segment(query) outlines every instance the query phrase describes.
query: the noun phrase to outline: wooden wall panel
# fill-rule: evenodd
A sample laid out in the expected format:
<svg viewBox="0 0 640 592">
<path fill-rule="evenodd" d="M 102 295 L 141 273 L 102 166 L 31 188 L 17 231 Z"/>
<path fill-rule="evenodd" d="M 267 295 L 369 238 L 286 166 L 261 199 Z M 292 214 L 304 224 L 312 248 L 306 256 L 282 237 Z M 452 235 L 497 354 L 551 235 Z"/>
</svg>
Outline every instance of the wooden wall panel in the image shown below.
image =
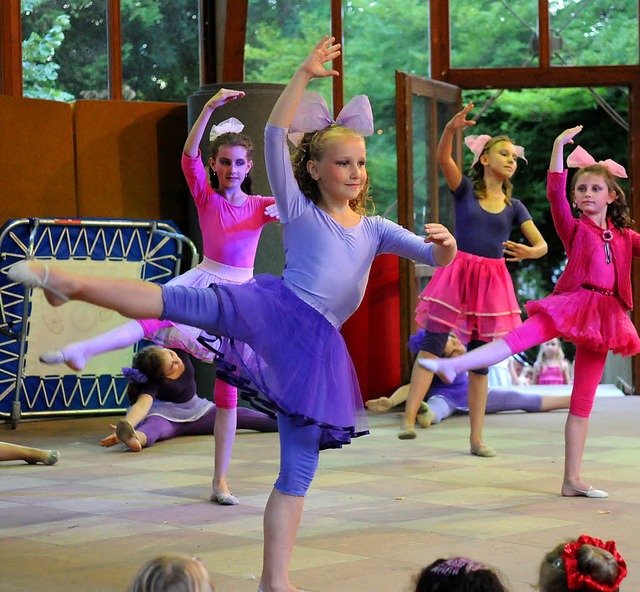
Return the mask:
<svg viewBox="0 0 640 592">
<path fill-rule="evenodd" d="M 74 118 L 76 137 L 78 208 L 80 217 L 100 217 L 146 219 L 173 219 L 185 232 L 187 225 L 187 208 L 189 193 L 180 168 L 182 148 L 188 132 L 187 106 L 183 104 L 107 101 L 77 101 L 74 105 Z"/>
<path fill-rule="evenodd" d="M 0 95 L 0 191 L 2 198 L 0 202 L 0 217 L 2 222 L 10 219 L 26 217 L 73 217 L 77 215 L 74 166 L 72 115 L 70 104 L 58 102 Z"/>
</svg>

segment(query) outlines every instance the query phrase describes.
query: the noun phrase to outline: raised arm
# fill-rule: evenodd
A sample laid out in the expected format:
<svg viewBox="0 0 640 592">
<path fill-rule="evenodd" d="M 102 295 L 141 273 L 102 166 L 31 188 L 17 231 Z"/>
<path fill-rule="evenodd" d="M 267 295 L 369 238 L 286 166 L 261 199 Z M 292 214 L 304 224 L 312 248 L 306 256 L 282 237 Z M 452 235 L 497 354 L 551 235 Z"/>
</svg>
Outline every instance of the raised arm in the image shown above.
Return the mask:
<svg viewBox="0 0 640 592">
<path fill-rule="evenodd" d="M 448 185 L 451 190 L 457 189 L 462 179 L 462 173 L 453 158 L 453 141 L 455 133 L 459 130 L 475 125 L 475 121 L 466 119 L 467 114 L 474 108 L 473 103 L 469 103 L 447 123 L 440 139 L 437 149 L 437 161 L 444 175 Z"/>
<path fill-rule="evenodd" d="M 287 86 L 280 96 L 275 104 L 268 120 L 269 124 L 282 128 L 288 128 L 292 121 L 303 93 L 312 78 L 320 78 L 340 75 L 336 70 L 325 69 L 324 64 L 331 61 L 340 55 L 340 44 L 334 44 L 335 38 L 324 35 L 322 39 L 314 48 L 294 74 Z"/>
<path fill-rule="evenodd" d="M 554 142 L 552 152 L 550 159 L 549 172 L 562 172 L 564 169 L 564 158 L 563 149 L 566 144 L 573 144 L 573 138 L 582 131 L 583 126 L 579 125 L 564 131 L 558 135 Z"/>
<path fill-rule="evenodd" d="M 193 158 L 197 156 L 201 140 L 208 122 L 213 112 L 220 106 L 234 100 L 245 96 L 245 92 L 221 88 L 210 100 L 206 103 L 191 129 L 185 142 L 183 151 L 186 156 Z"/>
</svg>

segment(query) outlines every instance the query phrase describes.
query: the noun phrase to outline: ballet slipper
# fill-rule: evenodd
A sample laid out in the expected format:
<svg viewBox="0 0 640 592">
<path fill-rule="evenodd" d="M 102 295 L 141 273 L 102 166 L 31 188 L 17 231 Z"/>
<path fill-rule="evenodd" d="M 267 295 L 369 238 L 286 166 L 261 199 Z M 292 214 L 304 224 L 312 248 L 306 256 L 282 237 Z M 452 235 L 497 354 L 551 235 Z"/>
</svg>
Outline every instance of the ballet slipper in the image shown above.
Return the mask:
<svg viewBox="0 0 640 592">
<path fill-rule="evenodd" d="M 429 408 L 427 403 L 422 402 L 416 416 L 416 420 L 419 425 L 423 428 L 428 428 L 431 426 L 433 419 L 433 415 Z"/>
<path fill-rule="evenodd" d="M 210 496 L 210 501 L 219 505 L 229 506 L 230 505 L 236 505 L 240 502 L 234 495 L 229 492 L 225 492 L 215 489 L 214 489 Z"/>
<path fill-rule="evenodd" d="M 413 426 L 409 427 L 403 419 L 402 425 L 402 429 L 397 435 L 398 439 L 405 440 L 416 439 L 417 435 Z"/>
<path fill-rule="evenodd" d="M 28 464 L 36 464 L 39 462 L 45 465 L 49 465 L 49 466 L 53 465 L 57 463 L 60 457 L 60 453 L 56 450 L 44 450 L 42 459 L 38 460 L 34 460 L 28 461 L 27 460 Z"/>
<path fill-rule="evenodd" d="M 142 445 L 139 440 L 132 425 L 126 419 L 120 419 L 116 425 L 116 434 L 119 440 L 125 444 L 129 449 L 130 451 L 137 452 L 141 451 Z"/>
<path fill-rule="evenodd" d="M 74 357 L 69 356 L 62 350 L 50 350 L 39 355 L 40 362 L 51 365 L 60 364 L 64 364 L 74 371 L 82 371 L 86 365 L 86 358 L 76 356 Z"/>
<path fill-rule="evenodd" d="M 451 384 L 454 380 L 457 373 L 446 364 L 446 361 L 438 358 L 418 358 L 418 364 L 422 367 L 436 374 L 447 384 Z"/>
<path fill-rule="evenodd" d="M 595 489 L 591 486 L 586 489 L 582 489 L 574 487 L 564 483 L 562 489 L 562 497 L 584 497 L 597 499 L 601 499 L 608 498 L 608 494 L 606 491 Z M 565 488 L 571 490 L 571 493 L 564 493 Z"/>
<path fill-rule="evenodd" d="M 48 286 L 50 271 L 48 265 L 42 265 L 43 273 L 42 277 L 38 276 L 34 270 L 30 266 L 28 260 L 18 262 L 11 266 L 7 272 L 7 276 L 11 281 L 22 284 L 27 288 L 40 288 L 44 290 L 48 301 L 53 306 L 57 306 L 69 301 L 69 298 L 61 292 Z"/>
<path fill-rule="evenodd" d="M 481 457 L 487 458 L 494 457 L 497 455 L 496 451 L 484 443 L 481 443 L 476 445 L 472 445 L 470 449 L 470 454 Z"/>
</svg>

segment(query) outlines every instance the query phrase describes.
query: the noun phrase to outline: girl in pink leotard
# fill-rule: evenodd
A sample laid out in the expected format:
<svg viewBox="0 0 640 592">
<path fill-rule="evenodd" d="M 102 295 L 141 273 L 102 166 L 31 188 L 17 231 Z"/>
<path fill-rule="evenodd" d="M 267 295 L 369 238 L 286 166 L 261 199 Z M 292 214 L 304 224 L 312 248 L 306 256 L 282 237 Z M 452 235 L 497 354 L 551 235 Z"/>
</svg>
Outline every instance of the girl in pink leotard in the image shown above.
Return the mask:
<svg viewBox="0 0 640 592">
<path fill-rule="evenodd" d="M 567 158 L 567 166 L 579 167 L 571 183 L 571 204 L 566 198 L 566 171 L 563 166 L 563 149 L 582 129 L 582 125 L 561 132 L 554 143 L 548 176 L 547 192 L 555 227 L 565 247 L 568 261 L 552 295 L 540 300 L 527 303 L 526 308 L 529 318 L 519 327 L 501 339 L 457 358 L 420 360 L 421 364 L 450 382 L 458 372 L 493 364 L 509 356 L 555 337 L 560 336 L 576 344 L 575 373 L 570 409 L 565 428 L 565 459 L 562 495 L 567 497 L 582 496 L 593 498 L 609 497 L 605 491 L 594 489 L 581 478 L 580 470 L 587 434 L 589 417 L 604 368 L 608 351 L 627 356 L 640 352 L 640 339 L 627 313 L 633 306 L 630 275 L 632 258 L 640 255 L 640 234 L 630 229 L 632 224 L 624 193 L 614 178 L 627 176 L 624 168 L 610 159 L 596 163 L 580 146 Z M 572 206 L 577 216 L 572 215 Z"/>
<path fill-rule="evenodd" d="M 251 194 L 251 181 L 250 173 L 253 163 L 253 142 L 242 132 L 243 124 L 233 117 L 211 128 L 211 156 L 208 160 L 211 185 L 207 178 L 207 172 L 203 164 L 199 146 L 212 113 L 217 107 L 244 96 L 244 92 L 226 89 L 221 89 L 208 101 L 191 129 L 184 146 L 181 165 L 196 204 L 203 240 L 204 257 L 198 267 L 174 279 L 169 283 L 198 287 L 207 287 L 213 283 L 240 284 L 252 278 L 254 261 L 260 234 L 264 225 L 277 219 L 274 198 Z M 215 352 L 201 344 L 199 338 L 207 336 L 200 330 L 190 326 L 158 321 L 154 319 L 129 322 L 111 331 L 87 340 L 70 344 L 59 350 L 41 354 L 43 363 L 64 363 L 74 370 L 82 370 L 89 358 L 98 354 L 130 346 L 145 338 L 167 347 L 183 349 L 200 359 L 211 362 L 215 357 Z M 237 423 L 237 388 L 221 380 L 216 380 L 214 394 L 217 410 L 214 436 L 215 442 L 214 473 L 210 500 L 221 505 L 236 505 L 238 500 L 229 490 L 227 478 Z M 218 338 L 206 340 L 216 349 L 224 348 L 224 343 Z"/>
</svg>

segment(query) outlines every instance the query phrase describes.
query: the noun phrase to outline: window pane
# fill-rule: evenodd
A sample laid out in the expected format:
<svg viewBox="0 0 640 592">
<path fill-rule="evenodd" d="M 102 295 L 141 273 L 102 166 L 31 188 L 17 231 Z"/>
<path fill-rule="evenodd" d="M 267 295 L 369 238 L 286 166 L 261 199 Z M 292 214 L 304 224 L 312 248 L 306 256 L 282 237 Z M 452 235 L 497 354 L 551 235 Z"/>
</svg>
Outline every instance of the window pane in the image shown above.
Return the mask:
<svg viewBox="0 0 640 592">
<path fill-rule="evenodd" d="M 123 98 L 129 100 L 186 102 L 188 96 L 199 88 L 199 45 L 198 0 L 121 0 L 123 80 Z"/>
<path fill-rule="evenodd" d="M 551 0 L 549 4 L 550 10 L 550 23 L 554 40 L 551 63 L 555 65 L 581 66 L 586 65 L 624 65 L 637 64 L 639 60 L 638 49 L 638 0 L 593 0 L 589 2 L 577 0 Z"/>
<path fill-rule="evenodd" d="M 397 220 L 396 116 L 395 95 L 395 71 L 402 71 L 421 76 L 428 76 L 429 68 L 428 3 L 423 0 L 348 0 L 344 3 L 344 35 L 345 39 L 344 68 L 345 101 L 358 94 L 368 94 L 372 105 L 376 133 L 367 140 L 367 161 L 377 213 Z M 424 175 L 424 154 L 414 156 L 417 175 Z"/>
<path fill-rule="evenodd" d="M 450 0 L 451 53 L 451 67 L 456 68 L 476 68 L 521 67 L 538 64 L 537 44 L 538 8 L 538 0 L 521 0 L 514 2 L 487 0 Z"/>
<path fill-rule="evenodd" d="M 107 59 L 106 0 L 94 0 L 61 2 L 57 0 L 22 0 L 23 94 L 27 97 L 69 101 L 82 98 L 107 98 L 108 79 Z"/>
<path fill-rule="evenodd" d="M 287 83 L 297 67 L 324 33 L 330 33 L 330 0 L 249 0 L 248 9 L 245 51 L 245 79 L 249 82 Z M 321 83 L 315 81 L 311 87 L 323 93 L 330 103 L 331 89 L 329 80 Z"/>
</svg>

